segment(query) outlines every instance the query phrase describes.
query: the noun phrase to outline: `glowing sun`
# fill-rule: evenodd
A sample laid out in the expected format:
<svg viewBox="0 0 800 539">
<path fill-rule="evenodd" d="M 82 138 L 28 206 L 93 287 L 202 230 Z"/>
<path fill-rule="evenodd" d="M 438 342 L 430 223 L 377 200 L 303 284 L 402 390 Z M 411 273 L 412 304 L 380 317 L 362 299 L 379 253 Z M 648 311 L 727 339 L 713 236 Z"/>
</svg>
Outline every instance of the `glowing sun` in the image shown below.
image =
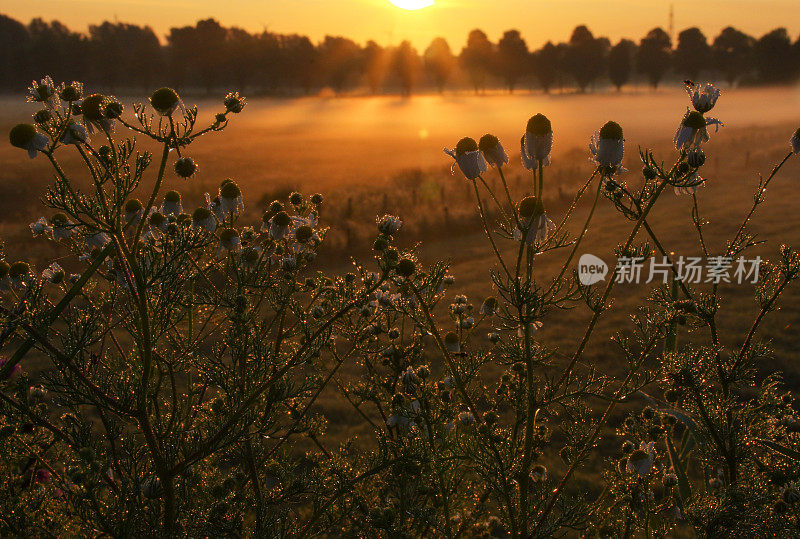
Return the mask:
<svg viewBox="0 0 800 539">
<path fill-rule="evenodd" d="M 402 9 L 409 10 L 417 10 L 425 8 L 434 5 L 434 0 L 388 0 L 391 4 Z"/>
</svg>

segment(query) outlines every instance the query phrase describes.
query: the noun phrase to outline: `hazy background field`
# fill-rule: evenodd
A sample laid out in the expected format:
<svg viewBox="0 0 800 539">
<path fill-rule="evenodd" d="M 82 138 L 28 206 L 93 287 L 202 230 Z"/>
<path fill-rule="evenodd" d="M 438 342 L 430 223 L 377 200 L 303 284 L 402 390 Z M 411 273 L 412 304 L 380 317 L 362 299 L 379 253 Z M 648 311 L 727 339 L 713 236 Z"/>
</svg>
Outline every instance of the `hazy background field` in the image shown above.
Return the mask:
<svg viewBox="0 0 800 539">
<path fill-rule="evenodd" d="M 189 153 L 200 164 L 200 174 L 187 183 L 171 175 L 167 184 L 182 191 L 187 210 L 201 204 L 204 191 L 214 192 L 222 179 L 233 176 L 244 189 L 248 216 L 256 224 L 269 201 L 296 189 L 308 194 L 319 191 L 327 196 L 323 219 L 334 227 L 327 264 L 335 271 L 345 271 L 349 256 L 367 254 L 375 215 L 387 211 L 400 215 L 408 223 L 400 241 L 409 246 L 420 240 L 422 260 L 451 259 L 456 292 L 465 292 L 476 305 L 492 292 L 488 277 L 494 259 L 478 227 L 471 188 L 459 173 L 451 176 L 443 147 L 453 147 L 460 137 L 495 133 L 511 155 L 510 178 L 515 197 L 526 192 L 529 179 L 519 163 L 519 140 L 529 116 L 542 111 L 552 120 L 555 133 L 553 164 L 546 172 L 545 195 L 551 215 L 557 222 L 573 193 L 591 171 L 586 149 L 589 136 L 609 118 L 622 123 L 626 138 L 626 181 L 635 186 L 640 181 L 637 145 L 654 148 L 664 162 L 675 158 L 671 138 L 688 102 L 682 88 L 670 87 L 655 92 L 647 90 L 591 95 L 471 95 L 353 98 L 253 99 L 224 133 L 203 137 Z M 788 138 L 800 123 L 800 89 L 796 88 L 726 90 L 713 113 L 727 124 L 710 142 L 705 173 L 709 186 L 699 192 L 700 205 L 709 223 L 705 229 L 712 252 L 721 253 L 726 238 L 735 231 L 749 202 L 759 173 L 766 173 L 788 153 Z M 38 201 L 51 177 L 44 157 L 30 161 L 24 153 L 4 143 L 0 148 L 0 230 L 9 259 L 25 258 L 40 262 L 65 255 L 44 241 L 31 241 L 27 223 L 42 214 L 50 214 Z M 800 185 L 800 160 L 794 159 L 781 171 L 751 227 L 768 243 L 757 250 L 763 256 L 773 256 L 781 242 L 800 246 L 797 190 Z M 761 366 L 764 374 L 783 369 L 793 387 L 800 387 L 796 364 L 800 343 L 796 337 L 800 322 L 799 293 L 795 287 L 786 294 L 782 311 L 769 316 L 761 332 L 773 341 L 777 351 L 775 364 Z M 603 318 L 585 358 L 604 372 L 617 372 L 619 358 L 609 341 L 610 334 L 625 328 L 631 311 L 652 291 L 649 285 L 623 285 L 615 290 L 615 309 Z M 653 212 L 652 223 L 667 248 L 683 256 L 697 255 L 695 233 L 689 225 L 690 199 L 666 193 Z M 580 252 L 591 252 L 614 264 L 611 250 L 631 227 L 603 201 Z M 546 320 L 539 336 L 566 356 L 573 352 L 588 314 L 581 308 L 556 313 Z M 751 285 L 723 286 L 723 328 L 745 332 L 756 312 Z M 370 427 L 360 422 L 345 403 L 330 394 L 319 402 L 335 440 L 350 436 Z M 0 125 L 5 131 L 35 110 L 16 96 L 0 99 Z M 544 278 L 558 269 L 559 253 L 541 257 L 536 270 Z M 209 118 L 220 106 L 218 101 L 186 97 L 187 104 L 199 104 L 202 118 Z M 570 232 L 577 233 L 588 207 L 581 205 Z M 77 170 L 75 158 L 63 152 L 68 170 Z M 487 181 L 495 181 L 496 173 L 489 170 Z"/>
</svg>

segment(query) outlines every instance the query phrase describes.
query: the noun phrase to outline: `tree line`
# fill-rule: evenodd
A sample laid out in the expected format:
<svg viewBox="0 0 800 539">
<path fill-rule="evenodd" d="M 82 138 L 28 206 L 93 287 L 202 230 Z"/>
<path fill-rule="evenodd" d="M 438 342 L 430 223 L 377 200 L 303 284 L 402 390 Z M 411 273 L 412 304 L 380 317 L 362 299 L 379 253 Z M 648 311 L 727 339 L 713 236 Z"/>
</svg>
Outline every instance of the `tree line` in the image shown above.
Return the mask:
<svg viewBox="0 0 800 539">
<path fill-rule="evenodd" d="M 548 42 L 538 49 L 531 49 L 518 30 L 509 30 L 495 43 L 480 29 L 470 31 L 465 47 L 455 52 L 444 38 L 437 37 L 421 52 L 408 41 L 385 47 L 372 40 L 363 45 L 343 36 L 327 36 L 316 44 L 308 36 L 268 32 L 252 33 L 237 27 L 225 27 L 212 18 L 199 21 L 194 26 L 172 27 L 163 43 L 149 26 L 107 21 L 90 27 L 87 34 L 72 31 L 62 23 L 36 18 L 26 25 L 0 13 L 0 65 L 4 67 L 0 88 L 18 92 L 32 79 L 49 72 L 57 79 L 80 79 L 111 90 L 148 88 L 164 82 L 183 89 L 210 90 L 220 88 L 275 94 L 311 93 L 327 87 L 337 94 L 365 87 L 370 93 L 399 92 L 408 95 L 416 91 L 472 88 L 477 94 L 500 86 L 511 92 L 521 87 L 550 90 L 572 88 L 583 92 L 607 83 L 619 89 L 628 84 L 646 82 L 655 88 L 668 77 L 724 79 L 729 84 L 786 84 L 800 78 L 800 38 L 793 40 L 785 28 L 777 28 L 757 38 L 729 26 L 711 40 L 696 26 L 679 32 L 675 41 L 661 28 L 653 28 L 637 42 L 624 38 L 613 44 L 608 38 L 594 35 L 585 25 L 576 26 L 568 42 Z"/>
</svg>

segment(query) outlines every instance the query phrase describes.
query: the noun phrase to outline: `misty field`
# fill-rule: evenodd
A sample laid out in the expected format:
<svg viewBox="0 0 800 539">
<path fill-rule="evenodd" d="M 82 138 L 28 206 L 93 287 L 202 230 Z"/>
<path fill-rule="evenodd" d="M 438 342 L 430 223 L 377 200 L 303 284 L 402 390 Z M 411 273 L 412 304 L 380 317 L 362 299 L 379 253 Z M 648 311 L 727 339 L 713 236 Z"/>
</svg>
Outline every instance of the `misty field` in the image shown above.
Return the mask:
<svg viewBox="0 0 800 539">
<path fill-rule="evenodd" d="M 551 119 L 555 139 L 551 166 L 546 169 L 544 196 L 551 219 L 559 222 L 575 192 L 595 169 L 586 151 L 590 135 L 608 120 L 618 121 L 625 129 L 625 165 L 630 171 L 619 178 L 635 189 L 642 180 L 638 147 L 651 149 L 666 162 L 675 158 L 672 136 L 686 106 L 684 90 L 673 87 L 654 92 L 649 90 L 599 94 L 532 94 L 473 96 L 467 95 L 355 98 L 252 99 L 222 136 L 202 136 L 187 153 L 199 164 L 199 172 L 187 182 L 169 173 L 163 187 L 181 191 L 185 212 L 204 204 L 203 193 L 215 193 L 223 179 L 233 177 L 245 193 L 245 217 L 256 223 L 274 198 L 284 201 L 292 191 L 323 194 L 321 223 L 333 229 L 322 250 L 325 267 L 341 274 L 352 267 L 351 257 L 370 257 L 375 215 L 394 213 L 405 221 L 397 246 L 408 249 L 421 242 L 418 252 L 422 264 L 448 260 L 455 283 L 447 294 L 466 294 L 477 306 L 492 290 L 489 273 L 496 263 L 480 227 L 470 183 L 459 173 L 450 174 L 451 159 L 441 151 L 467 135 L 477 139 L 488 132 L 498 136 L 512 160 L 506 172 L 514 201 L 532 192 L 529 173 L 520 166 L 520 136 L 529 117 L 540 111 Z M 696 193 L 704 217 L 703 238 L 712 253 L 721 253 L 751 204 L 760 173 L 765 176 L 788 153 L 788 139 L 800 123 L 800 88 L 727 90 L 712 114 L 726 123 L 706 146 L 705 186 Z M 24 257 L 38 266 L 60 255 L 54 244 L 32 239 L 28 223 L 51 212 L 39 200 L 52 177 L 44 158 L 29 161 L 24 153 L 5 144 L 0 147 L 0 229 L 7 259 Z M 614 289 L 612 310 L 601 318 L 581 364 L 616 377 L 626 371 L 609 336 L 630 326 L 630 316 L 647 301 L 655 287 L 647 284 L 624 284 Z M 789 244 L 800 244 L 797 204 L 800 162 L 792 158 L 768 188 L 766 207 L 758 210 L 749 229 L 763 239 L 779 238 Z M 770 315 L 758 334 L 771 342 L 776 351 L 775 363 L 758 365 L 760 378 L 779 371 L 792 389 L 800 388 L 797 364 L 800 290 L 790 287 L 782 298 L 782 309 Z M 678 256 L 698 256 L 696 231 L 685 216 L 691 214 L 692 196 L 674 196 L 670 187 L 648 218 L 667 250 Z M 370 439 L 371 424 L 356 415 L 336 387 L 356 379 L 358 366 L 344 364 L 312 408 L 326 418 L 328 439 L 339 442 L 355 436 Z M 557 365 L 572 356 L 592 313 L 584 309 L 562 309 L 548 315 L 536 337 L 554 347 Z M 615 247 L 632 226 L 602 197 L 579 253 L 591 253 L 613 264 Z M 754 285 L 722 284 L 719 301 L 727 306 L 717 322 L 728 335 L 745 335 L 759 308 L 753 299 Z M 31 113 L 18 96 L 0 99 L 0 128 L 7 131 Z M 619 441 L 612 436 L 629 407 L 622 405 L 603 429 L 600 455 L 611 458 Z M 599 457 L 577 475 L 576 488 L 598 493 L 597 470 L 604 462 Z M 537 259 L 537 278 L 545 281 L 560 272 L 558 257 L 548 252 Z M 209 120 L 220 102 L 188 96 L 184 101 L 200 105 L 202 123 Z M 747 253 L 773 259 L 780 245 L 771 242 Z M 590 209 L 590 201 L 582 199 L 571 223 L 582 223 Z M 513 259 L 518 241 L 499 240 L 499 250 Z M 78 175 L 82 165 L 72 155 L 62 160 L 66 171 Z M 567 465 L 547 457 L 551 475 L 562 474 Z M 683 333 L 681 339 L 706 344 L 706 334 Z M 486 365 L 488 379 L 499 377 L 503 367 Z M 495 169 L 483 176 L 494 188 L 498 187 Z M 440 305 L 434 315 L 439 321 L 446 320 L 446 305 Z M 427 350 L 426 357 L 438 369 L 438 354 Z M 604 403 L 588 401 L 598 414 Z M 485 331 L 476 340 L 488 347 Z"/>
<path fill-rule="evenodd" d="M 406 221 L 404 242 L 421 241 L 423 255 L 451 260 L 458 289 L 474 297 L 487 289 L 491 258 L 482 238 L 470 186 L 460 174 L 450 175 L 450 160 L 441 149 L 453 146 L 463 136 L 497 135 L 512 159 L 507 174 L 515 196 L 530 192 L 530 177 L 519 163 L 519 138 L 527 118 L 538 111 L 548 114 L 555 132 L 553 159 L 544 193 L 556 221 L 592 169 L 586 149 L 590 135 L 609 118 L 625 126 L 627 179 L 635 185 L 639 175 L 638 146 L 655 149 L 666 161 L 674 152 L 671 139 L 686 101 L 682 89 L 598 94 L 563 94 L 473 95 L 355 98 L 251 99 L 246 112 L 228 127 L 224 136 L 205 137 L 193 145 L 191 154 L 201 169 L 189 182 L 168 174 L 165 187 L 180 190 L 187 208 L 203 205 L 203 192 L 215 192 L 222 179 L 232 176 L 246 192 L 245 213 L 256 220 L 274 198 L 285 198 L 293 189 L 308 194 L 319 191 L 327 198 L 321 220 L 333 228 L 327 249 L 333 249 L 345 265 L 349 259 L 348 248 L 358 255 L 368 251 L 371 225 L 378 214 L 393 212 Z M 701 208 L 710 215 L 706 233 L 711 243 L 735 229 L 738 216 L 751 201 L 758 174 L 768 174 L 773 163 L 785 154 L 788 137 L 800 122 L 800 88 L 728 90 L 713 112 L 726 123 L 708 145 L 707 186 L 698 192 Z M 22 247 L 26 252 L 52 256 L 50 244 L 31 240 L 27 224 L 47 212 L 39 200 L 51 178 L 44 159 L 31 160 L 6 143 L 0 149 L 0 231 L 10 255 Z M 769 208 L 751 223 L 765 238 L 772 235 L 800 242 L 800 230 L 795 223 L 800 169 L 796 160 L 790 161 L 770 188 Z M 669 195 L 654 209 L 653 221 L 663 233 L 668 249 L 686 257 L 699 254 L 681 249 L 694 241 L 693 232 L 685 221 L 672 222 L 670 212 L 688 212 L 690 199 Z M 584 243 L 584 251 L 612 260 L 613 241 L 629 225 L 603 203 Z M 792 337 L 800 326 L 800 310 L 789 306 L 766 325 L 765 330 L 787 354 L 781 367 L 788 367 L 800 346 Z M 649 290 L 647 285 L 619 287 L 616 300 L 620 318 L 605 317 L 606 337 Z M 560 320 L 550 320 L 542 330 L 545 338 L 560 341 L 566 354 L 576 337 L 568 328 L 581 327 L 567 310 Z M 5 131 L 32 112 L 19 104 L 19 96 L 0 99 L 0 125 Z M 741 298 L 743 310 L 748 308 L 751 286 L 730 288 L 730 302 Z M 217 102 L 208 99 L 187 97 L 187 104 L 197 103 L 209 117 Z M 67 169 L 78 164 L 74 156 L 63 153 Z M 786 305 L 800 296 L 790 290 Z M 588 212 L 586 200 L 578 211 Z M 547 256 L 538 263 L 547 268 Z"/>
</svg>

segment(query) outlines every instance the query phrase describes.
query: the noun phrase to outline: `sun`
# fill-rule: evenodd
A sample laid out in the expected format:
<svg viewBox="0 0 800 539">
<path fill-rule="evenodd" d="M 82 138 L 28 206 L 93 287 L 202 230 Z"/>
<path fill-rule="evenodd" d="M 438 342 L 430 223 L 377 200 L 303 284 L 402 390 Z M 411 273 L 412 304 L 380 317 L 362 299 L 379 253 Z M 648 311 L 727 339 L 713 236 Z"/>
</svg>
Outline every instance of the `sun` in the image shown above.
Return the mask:
<svg viewBox="0 0 800 539">
<path fill-rule="evenodd" d="M 434 5 L 434 0 L 388 0 L 391 4 L 399 8 L 407 10 L 417 10 L 425 8 Z"/>
</svg>

